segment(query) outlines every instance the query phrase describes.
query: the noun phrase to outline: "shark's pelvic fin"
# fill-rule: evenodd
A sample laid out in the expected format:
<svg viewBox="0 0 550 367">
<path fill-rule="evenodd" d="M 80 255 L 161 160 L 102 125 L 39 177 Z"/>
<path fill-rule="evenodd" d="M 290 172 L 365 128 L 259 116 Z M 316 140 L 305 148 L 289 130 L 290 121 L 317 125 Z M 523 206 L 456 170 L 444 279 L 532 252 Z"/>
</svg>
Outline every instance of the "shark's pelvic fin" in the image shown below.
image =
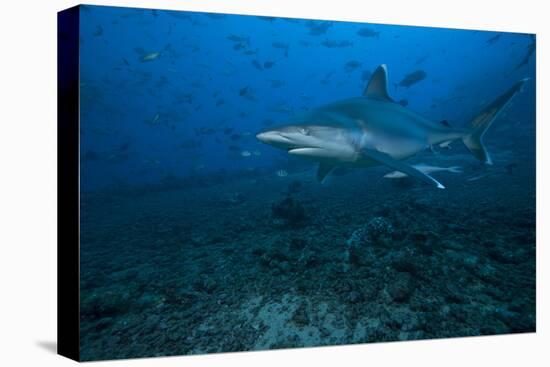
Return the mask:
<svg viewBox="0 0 550 367">
<path fill-rule="evenodd" d="M 323 182 L 326 177 L 334 167 L 335 166 L 327 163 L 320 162 L 317 172 L 317 179 L 319 182 Z"/>
<path fill-rule="evenodd" d="M 372 159 L 393 169 L 420 180 L 431 185 L 435 184 L 437 188 L 442 189 L 446 188 L 442 184 L 432 177 L 422 172 L 416 168 L 412 166 L 401 161 L 395 159 L 389 155 L 385 153 L 370 149 L 362 149 L 361 152 L 367 157 Z"/>
<path fill-rule="evenodd" d="M 475 157 L 486 164 L 492 164 L 492 160 L 483 143 L 483 136 L 494 120 L 515 95 L 521 91 L 525 82 L 529 80 L 528 77 L 517 82 L 508 90 L 500 96 L 485 108 L 475 117 L 471 121 L 469 125 L 470 132 L 463 137 L 463 141 L 466 146 Z"/>
<path fill-rule="evenodd" d="M 387 68 L 385 64 L 382 64 L 376 69 L 363 93 L 363 96 L 391 102 L 394 102 L 389 95 L 388 90 L 388 85 Z"/>
</svg>

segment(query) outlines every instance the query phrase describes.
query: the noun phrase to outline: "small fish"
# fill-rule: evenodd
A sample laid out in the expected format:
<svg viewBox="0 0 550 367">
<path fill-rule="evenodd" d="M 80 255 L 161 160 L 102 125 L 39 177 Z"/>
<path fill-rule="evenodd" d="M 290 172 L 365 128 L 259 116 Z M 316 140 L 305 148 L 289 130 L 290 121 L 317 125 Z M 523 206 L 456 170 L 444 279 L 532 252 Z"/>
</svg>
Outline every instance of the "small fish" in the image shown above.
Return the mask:
<svg viewBox="0 0 550 367">
<path fill-rule="evenodd" d="M 161 54 L 160 52 L 154 52 L 147 54 L 141 57 L 140 60 L 142 62 L 147 62 L 152 61 L 158 58 Z"/>
<path fill-rule="evenodd" d="M 102 35 L 103 33 L 103 27 L 102 29 L 101 25 L 97 25 L 96 30 L 93 34 L 94 37 L 98 37 Z"/>
<path fill-rule="evenodd" d="M 402 99 L 398 101 L 398 105 L 399 104 L 404 107 L 406 107 L 408 104 L 408 100 L 406 99 Z"/>
<path fill-rule="evenodd" d="M 184 140 L 179 146 L 180 148 L 185 149 L 195 149 L 201 146 L 201 143 L 196 141 L 192 139 L 186 139 L 188 140 Z"/>
<path fill-rule="evenodd" d="M 232 34 L 226 37 L 226 38 L 231 41 L 235 43 L 243 43 L 248 45 L 250 42 L 250 41 L 249 37 L 239 36 Z"/>
<path fill-rule="evenodd" d="M 272 68 L 275 64 L 275 62 L 271 61 L 266 61 L 263 66 L 266 69 L 268 69 Z"/>
<path fill-rule="evenodd" d="M 349 41 L 345 40 L 346 41 L 342 41 L 328 40 L 328 39 L 322 42 L 321 41 L 321 45 L 328 48 L 340 48 L 349 47 L 353 46 L 353 43 Z"/>
<path fill-rule="evenodd" d="M 281 42 L 273 42 L 272 45 L 275 48 L 284 50 L 285 54 L 285 58 L 286 57 L 288 56 L 289 44 Z"/>
<path fill-rule="evenodd" d="M 204 13 L 204 15 L 212 19 L 218 20 L 221 19 L 225 18 L 226 15 L 225 14 L 215 13 Z"/>
<path fill-rule="evenodd" d="M 256 16 L 258 19 L 272 23 L 273 22 L 277 19 L 276 17 L 266 16 Z"/>
<path fill-rule="evenodd" d="M 353 60 L 349 61 L 345 64 L 345 69 L 347 72 L 351 72 L 355 70 L 361 66 L 362 65 L 359 61 Z"/>
<path fill-rule="evenodd" d="M 468 178 L 467 181 L 476 181 L 483 178 L 487 177 L 491 175 L 489 172 L 484 172 L 482 173 Z"/>
<path fill-rule="evenodd" d="M 351 47 L 353 46 L 353 42 L 352 42 L 345 40 L 344 41 L 340 41 L 338 45 L 339 48 L 350 47 Z"/>
<path fill-rule="evenodd" d="M 358 30 L 357 33 L 359 36 L 367 38 L 372 38 L 374 37 L 379 38 L 379 36 L 380 32 L 377 32 L 370 28 L 365 27 Z"/>
<path fill-rule="evenodd" d="M 412 166 L 417 169 L 423 173 L 428 174 L 436 172 L 441 172 L 462 173 L 462 168 L 458 166 L 444 167 L 431 166 L 421 163 Z M 399 171 L 394 171 L 383 176 L 391 179 L 402 178 L 407 177 L 408 175 Z"/>
<path fill-rule="evenodd" d="M 195 128 L 194 130 L 196 135 L 212 135 L 216 133 L 216 131 L 214 128 L 210 127 L 201 127 L 199 128 Z"/>
<path fill-rule="evenodd" d="M 244 157 L 249 157 L 253 154 L 249 151 L 245 150 L 241 152 L 241 156 Z"/>
<path fill-rule="evenodd" d="M 536 48 L 536 40 L 534 35 L 530 35 L 531 37 L 531 42 L 528 46 L 526 52 L 523 57 L 522 60 L 507 74 L 509 75 L 518 70 L 523 66 L 527 64 L 528 64 L 532 54 L 535 52 Z"/>
<path fill-rule="evenodd" d="M 408 74 L 400 81 L 398 85 L 400 86 L 409 88 L 411 86 L 425 79 L 427 75 L 425 71 L 421 70 L 417 70 Z"/>
<path fill-rule="evenodd" d="M 428 55 L 425 55 L 421 57 L 416 60 L 414 64 L 417 65 L 418 65 L 424 62 L 428 57 Z"/>
<path fill-rule="evenodd" d="M 251 101 L 256 101 L 256 98 L 253 92 L 250 87 L 247 86 L 242 88 L 239 91 L 239 96 L 240 96 L 247 99 Z"/>
<path fill-rule="evenodd" d="M 263 68 L 259 61 L 258 60 L 254 60 L 251 62 L 254 67 L 259 70 L 263 70 Z"/>
<path fill-rule="evenodd" d="M 255 150 L 252 152 L 254 156 L 261 156 L 261 152 L 257 150 Z"/>
<path fill-rule="evenodd" d="M 153 118 L 153 119 L 147 122 L 151 125 L 155 125 L 159 123 L 160 118 L 160 114 L 157 113 Z"/>
<path fill-rule="evenodd" d="M 291 107 L 285 103 L 278 103 L 269 107 L 268 106 L 268 111 L 273 112 L 279 113 L 288 114 L 292 113 L 293 111 L 292 107 Z"/>
<path fill-rule="evenodd" d="M 285 85 L 285 81 L 281 80 L 270 80 L 271 85 L 269 86 L 272 88 L 277 88 L 281 87 Z"/>
<path fill-rule="evenodd" d="M 487 45 L 492 45 L 499 41 L 502 35 L 501 33 L 498 34 L 490 38 L 486 41 Z"/>
<path fill-rule="evenodd" d="M 191 19 L 191 15 L 187 13 L 179 11 L 168 11 L 164 13 L 175 18 L 183 20 L 190 21 Z"/>
<path fill-rule="evenodd" d="M 309 29 L 309 34 L 315 36 L 321 35 L 326 33 L 328 29 L 332 26 L 332 22 L 322 21 L 315 21 L 311 20 L 306 23 L 306 27 L 310 28 Z"/>
<path fill-rule="evenodd" d="M 87 161 L 94 161 L 99 159 L 99 154 L 96 152 L 92 150 L 88 150 L 82 157 L 82 160 Z"/>
<path fill-rule="evenodd" d="M 282 169 L 281 169 L 277 171 L 276 174 L 279 177 L 286 177 L 288 176 L 288 172 Z"/>
<path fill-rule="evenodd" d="M 452 149 L 451 145 L 452 141 L 447 141 L 445 142 L 444 142 L 440 144 L 439 145 L 440 148 L 445 149 L 450 149 L 448 150 Z"/>
</svg>

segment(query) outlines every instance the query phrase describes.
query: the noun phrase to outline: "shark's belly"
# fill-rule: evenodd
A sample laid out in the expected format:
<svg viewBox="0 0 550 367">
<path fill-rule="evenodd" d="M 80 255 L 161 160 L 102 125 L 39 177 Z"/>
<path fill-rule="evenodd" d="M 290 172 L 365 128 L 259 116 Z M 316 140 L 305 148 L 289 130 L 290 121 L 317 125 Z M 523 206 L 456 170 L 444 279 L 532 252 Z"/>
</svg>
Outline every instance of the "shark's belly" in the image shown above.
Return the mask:
<svg viewBox="0 0 550 367">
<path fill-rule="evenodd" d="M 428 146 L 427 137 L 416 132 L 410 134 L 404 133 L 394 135 L 383 133 L 364 133 L 362 141 L 361 139 L 360 149 L 370 149 L 390 155 L 393 158 L 399 160 L 405 159 L 413 156 L 424 149 Z"/>
</svg>

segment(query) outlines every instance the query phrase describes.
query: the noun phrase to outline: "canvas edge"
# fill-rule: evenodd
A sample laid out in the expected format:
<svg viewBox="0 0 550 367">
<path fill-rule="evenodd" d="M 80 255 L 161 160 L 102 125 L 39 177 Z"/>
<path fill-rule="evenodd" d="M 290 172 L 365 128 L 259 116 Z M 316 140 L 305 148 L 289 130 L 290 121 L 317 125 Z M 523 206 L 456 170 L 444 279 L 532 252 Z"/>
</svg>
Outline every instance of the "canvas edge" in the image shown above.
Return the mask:
<svg viewBox="0 0 550 367">
<path fill-rule="evenodd" d="M 79 361 L 80 357 L 79 282 L 79 248 L 80 244 L 79 213 L 79 80 L 79 20 L 80 7 L 76 6 L 57 13 L 57 58 L 57 166 L 57 203 L 58 207 L 57 218 L 57 353 L 68 358 Z"/>
</svg>

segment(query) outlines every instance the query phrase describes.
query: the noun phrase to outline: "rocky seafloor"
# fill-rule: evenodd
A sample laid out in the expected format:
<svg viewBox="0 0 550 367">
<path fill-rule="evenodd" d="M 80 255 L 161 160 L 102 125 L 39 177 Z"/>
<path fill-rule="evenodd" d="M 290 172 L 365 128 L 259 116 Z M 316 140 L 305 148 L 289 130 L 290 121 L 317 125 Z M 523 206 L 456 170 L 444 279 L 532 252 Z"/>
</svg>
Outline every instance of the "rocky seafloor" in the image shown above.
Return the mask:
<svg viewBox="0 0 550 367">
<path fill-rule="evenodd" d="M 263 176 L 249 177 L 205 186 L 125 193 L 110 190 L 82 195 L 81 260 L 81 358 L 87 360 L 257 350 L 281 348 L 529 332 L 535 331 L 535 201 L 534 166 L 520 166 L 511 174 L 492 175 L 468 182 L 461 176 L 443 173 L 437 175 L 448 187 L 444 191 L 413 183 L 399 184 L 363 170 L 331 178 L 329 184 L 319 185 L 310 172 L 284 177 Z"/>
</svg>

